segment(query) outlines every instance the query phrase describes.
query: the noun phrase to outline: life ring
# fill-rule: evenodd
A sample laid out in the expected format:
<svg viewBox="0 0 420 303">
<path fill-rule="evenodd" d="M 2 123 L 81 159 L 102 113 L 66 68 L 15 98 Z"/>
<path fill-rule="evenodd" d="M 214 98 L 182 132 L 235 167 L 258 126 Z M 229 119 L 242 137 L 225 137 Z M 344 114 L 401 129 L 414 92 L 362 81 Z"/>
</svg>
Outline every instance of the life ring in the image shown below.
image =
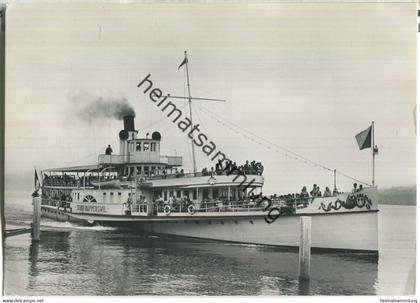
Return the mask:
<svg viewBox="0 0 420 303">
<path fill-rule="evenodd" d="M 167 216 L 170 215 L 171 211 L 171 206 L 169 205 L 165 205 L 164 210 L 164 212 Z"/>
<path fill-rule="evenodd" d="M 138 179 L 138 185 L 139 185 L 143 184 L 146 180 L 144 177 L 142 177 Z"/>
<path fill-rule="evenodd" d="M 187 209 L 188 209 L 188 213 L 191 215 L 193 215 L 195 212 L 196 211 L 194 205 L 190 204 L 192 205 L 189 205 Z"/>
</svg>

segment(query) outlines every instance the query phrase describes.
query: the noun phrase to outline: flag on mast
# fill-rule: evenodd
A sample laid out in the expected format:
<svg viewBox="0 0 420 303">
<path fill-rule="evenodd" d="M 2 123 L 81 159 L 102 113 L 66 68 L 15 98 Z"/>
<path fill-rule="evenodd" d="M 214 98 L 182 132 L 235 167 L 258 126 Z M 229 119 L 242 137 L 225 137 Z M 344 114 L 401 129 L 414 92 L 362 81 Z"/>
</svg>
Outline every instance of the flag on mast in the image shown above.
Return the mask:
<svg viewBox="0 0 420 303">
<path fill-rule="evenodd" d="M 355 136 L 360 150 L 371 147 L 372 129 L 372 125 L 365 130 L 359 133 Z"/>
<path fill-rule="evenodd" d="M 186 53 L 185 52 L 185 57 L 181 64 L 179 65 L 178 70 L 184 65 L 188 63 L 188 61 Z"/>
</svg>

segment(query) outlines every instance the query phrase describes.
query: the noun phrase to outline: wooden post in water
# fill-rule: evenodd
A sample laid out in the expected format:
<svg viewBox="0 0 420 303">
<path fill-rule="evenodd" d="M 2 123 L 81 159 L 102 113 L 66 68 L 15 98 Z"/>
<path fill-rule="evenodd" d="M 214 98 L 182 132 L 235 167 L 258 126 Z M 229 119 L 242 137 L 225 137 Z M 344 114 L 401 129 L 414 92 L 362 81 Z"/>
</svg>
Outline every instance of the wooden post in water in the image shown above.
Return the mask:
<svg viewBox="0 0 420 303">
<path fill-rule="evenodd" d="M 310 280 L 310 264 L 311 242 L 311 216 L 300 216 L 300 233 L 299 256 L 299 280 Z"/>
<path fill-rule="evenodd" d="M 32 241 L 39 241 L 40 239 L 40 231 L 41 211 L 41 198 L 37 192 L 34 192 L 33 197 L 33 213 L 32 232 Z"/>
</svg>

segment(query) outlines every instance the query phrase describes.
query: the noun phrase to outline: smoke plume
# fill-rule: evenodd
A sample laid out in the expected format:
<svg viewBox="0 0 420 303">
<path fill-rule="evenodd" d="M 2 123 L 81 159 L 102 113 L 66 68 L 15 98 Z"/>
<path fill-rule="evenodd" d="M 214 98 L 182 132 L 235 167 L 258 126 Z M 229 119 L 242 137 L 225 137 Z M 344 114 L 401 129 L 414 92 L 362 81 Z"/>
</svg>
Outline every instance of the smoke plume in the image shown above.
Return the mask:
<svg viewBox="0 0 420 303">
<path fill-rule="evenodd" d="M 85 100 L 79 100 L 77 104 L 82 106 L 77 108 L 75 112 L 77 117 L 86 122 L 91 122 L 96 119 L 111 118 L 121 120 L 125 116 L 132 115 L 130 116 L 135 116 L 135 111 L 131 105 L 128 102 L 126 98 L 112 98 L 110 97 L 106 98 L 100 97 L 95 99 Z"/>
</svg>

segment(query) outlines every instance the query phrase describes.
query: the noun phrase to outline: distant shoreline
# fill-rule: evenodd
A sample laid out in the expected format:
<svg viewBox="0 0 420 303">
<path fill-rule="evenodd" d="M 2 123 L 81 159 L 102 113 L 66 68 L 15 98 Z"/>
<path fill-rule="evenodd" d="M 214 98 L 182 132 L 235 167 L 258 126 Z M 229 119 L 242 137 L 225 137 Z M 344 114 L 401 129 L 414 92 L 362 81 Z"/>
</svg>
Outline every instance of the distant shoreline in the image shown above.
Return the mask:
<svg viewBox="0 0 420 303">
<path fill-rule="evenodd" d="M 379 197 L 379 204 L 390 205 L 412 205 L 410 206 L 416 205 L 416 186 L 414 185 L 412 186 L 406 186 L 394 187 L 387 189 L 381 189 L 378 191 Z"/>
</svg>

